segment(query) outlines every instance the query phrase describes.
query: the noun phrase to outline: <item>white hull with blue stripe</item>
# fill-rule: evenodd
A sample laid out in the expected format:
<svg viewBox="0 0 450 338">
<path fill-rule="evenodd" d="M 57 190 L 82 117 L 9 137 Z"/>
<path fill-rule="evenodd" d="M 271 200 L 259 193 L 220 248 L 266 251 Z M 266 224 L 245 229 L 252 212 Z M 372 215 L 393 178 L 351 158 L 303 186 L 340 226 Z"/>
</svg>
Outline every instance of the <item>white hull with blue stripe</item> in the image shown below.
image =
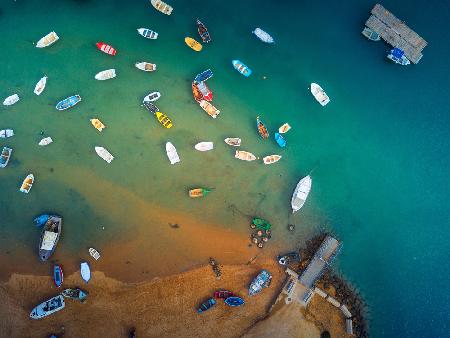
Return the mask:
<svg viewBox="0 0 450 338">
<path fill-rule="evenodd" d="M 157 39 L 158 37 L 158 33 L 151 30 L 147 28 L 141 28 L 137 29 L 138 33 L 142 36 L 149 39 Z"/>
</svg>

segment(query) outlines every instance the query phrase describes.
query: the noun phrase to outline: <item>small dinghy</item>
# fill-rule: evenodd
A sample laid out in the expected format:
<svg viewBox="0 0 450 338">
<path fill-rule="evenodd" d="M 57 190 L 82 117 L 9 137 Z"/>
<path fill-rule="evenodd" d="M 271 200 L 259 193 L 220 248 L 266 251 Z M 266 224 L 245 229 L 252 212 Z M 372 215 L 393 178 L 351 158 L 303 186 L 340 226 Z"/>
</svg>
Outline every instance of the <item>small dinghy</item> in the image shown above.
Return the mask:
<svg viewBox="0 0 450 338">
<path fill-rule="evenodd" d="M 107 127 L 98 119 L 96 118 L 92 118 L 94 119 L 90 119 L 91 124 L 99 131 L 102 132 L 103 129 Z"/>
<path fill-rule="evenodd" d="M 43 91 L 45 88 L 47 80 L 47 78 L 49 77 L 45 76 L 41 78 L 37 83 L 34 90 L 34 93 L 39 96 Z"/>
<path fill-rule="evenodd" d="M 227 138 L 223 141 L 227 144 L 231 146 L 238 147 L 241 145 L 241 139 L 239 138 Z"/>
<path fill-rule="evenodd" d="M 267 139 L 269 136 L 268 130 L 267 129 L 263 122 L 261 121 L 259 116 L 257 116 L 257 128 L 259 133 L 263 139 Z"/>
<path fill-rule="evenodd" d="M 64 298 L 62 295 L 58 295 L 38 305 L 32 310 L 30 314 L 30 318 L 35 319 L 40 319 L 50 315 L 58 311 L 63 309 L 65 306 Z"/>
<path fill-rule="evenodd" d="M 328 96 L 325 92 L 319 85 L 315 83 L 311 83 L 311 85 L 310 90 L 315 99 L 323 106 L 327 105 L 330 101 L 329 97 Z"/>
<path fill-rule="evenodd" d="M 88 292 L 83 290 L 79 288 L 72 289 L 68 288 L 69 289 L 64 289 L 61 293 L 62 296 L 66 298 L 69 298 L 75 300 L 79 300 L 80 302 L 84 302 L 88 294 Z"/>
<path fill-rule="evenodd" d="M 249 287 L 249 295 L 252 296 L 262 291 L 262 289 L 269 286 L 272 278 L 271 274 L 266 270 L 262 270 L 253 280 Z"/>
<path fill-rule="evenodd" d="M 102 81 L 114 78 L 116 77 L 116 74 L 115 69 L 109 69 L 100 72 L 95 75 L 95 79 L 98 80 Z"/>
<path fill-rule="evenodd" d="M 20 100 L 19 96 L 16 94 L 12 94 L 14 95 L 9 96 L 3 101 L 3 105 L 8 106 L 12 105 L 16 103 Z"/>
<path fill-rule="evenodd" d="M 275 133 L 274 137 L 275 139 L 275 140 L 279 146 L 283 148 L 284 147 L 285 147 L 287 143 L 283 136 L 279 133 Z"/>
<path fill-rule="evenodd" d="M 214 297 L 217 299 L 227 299 L 229 297 L 235 296 L 234 295 L 231 291 L 225 290 L 214 291 Z"/>
<path fill-rule="evenodd" d="M 194 189 L 190 189 L 189 192 L 189 197 L 194 198 L 203 197 L 207 195 L 212 190 L 205 188 L 196 188 Z"/>
<path fill-rule="evenodd" d="M 312 184 L 312 180 L 311 176 L 308 175 L 300 180 L 297 185 L 293 194 L 291 202 L 292 212 L 293 213 L 301 209 L 305 202 L 309 194 Z"/>
<path fill-rule="evenodd" d="M 242 305 L 245 304 L 244 300 L 242 298 L 234 296 L 226 298 L 224 302 L 228 305 L 232 307 L 237 307 Z"/>
<path fill-rule="evenodd" d="M 144 101 L 143 104 L 146 109 L 150 112 L 154 114 L 155 114 L 160 111 L 158 107 L 154 104 L 148 101 Z"/>
<path fill-rule="evenodd" d="M 12 150 L 11 148 L 4 146 L 6 147 L 3 147 L 0 157 L 0 168 L 4 168 L 7 166 L 11 156 Z"/>
<path fill-rule="evenodd" d="M 283 125 L 279 127 L 279 133 L 282 134 L 287 133 L 291 128 L 291 126 L 287 123 L 283 124 Z"/>
<path fill-rule="evenodd" d="M 95 249 L 93 248 L 89 248 L 89 254 L 96 260 L 98 260 L 101 256 L 99 252 Z"/>
<path fill-rule="evenodd" d="M 208 300 L 201 304 L 199 308 L 197 310 L 198 313 L 200 313 L 204 312 L 208 310 L 215 305 L 216 305 L 216 300 L 213 298 L 209 298 Z"/>
<path fill-rule="evenodd" d="M 171 119 L 165 114 L 159 111 L 158 110 L 155 114 L 155 116 L 161 125 L 168 129 L 170 129 L 173 125 Z"/>
<path fill-rule="evenodd" d="M 61 111 L 64 110 L 68 109 L 74 106 L 80 102 L 81 100 L 81 99 L 80 95 L 76 94 L 58 102 L 56 106 L 56 109 Z"/>
<path fill-rule="evenodd" d="M 232 60 L 232 63 L 235 69 L 239 72 L 246 77 L 248 77 L 252 74 L 252 70 L 239 60 Z"/>
<path fill-rule="evenodd" d="M 44 225 L 49 220 L 50 216 L 51 215 L 46 214 L 42 214 L 35 218 L 34 218 L 33 222 L 36 227 L 40 227 Z"/>
<path fill-rule="evenodd" d="M 270 44 L 274 43 L 274 40 L 270 34 L 259 28 L 256 28 L 252 33 L 262 41 Z"/>
<path fill-rule="evenodd" d="M 204 81 L 200 82 L 196 82 L 196 86 L 198 90 L 199 90 L 201 94 L 203 99 L 210 102 L 213 100 L 213 93 Z"/>
<path fill-rule="evenodd" d="M 156 64 L 154 64 L 146 62 L 139 62 L 135 64 L 135 67 L 141 70 L 148 72 L 155 71 L 156 69 Z"/>
<path fill-rule="evenodd" d="M 215 118 L 220 114 L 220 110 L 219 110 L 214 106 L 210 103 L 205 100 L 201 100 L 199 103 L 200 107 L 210 116 L 213 118 Z"/>
<path fill-rule="evenodd" d="M 263 161 L 265 165 L 272 164 L 277 162 L 283 157 L 279 155 L 270 155 L 263 158 Z"/>
<path fill-rule="evenodd" d="M 91 273 L 89 265 L 87 262 L 82 262 L 80 266 L 80 273 L 83 280 L 87 283 L 88 283 L 91 278 Z"/>
<path fill-rule="evenodd" d="M 395 48 L 390 51 L 390 54 L 387 55 L 387 58 L 397 64 L 404 65 L 408 65 L 411 63 L 410 62 L 404 54 L 404 51 L 398 48 Z"/>
<path fill-rule="evenodd" d="M 57 41 L 59 40 L 59 36 L 53 31 L 43 37 L 36 43 L 36 47 L 38 48 L 42 48 L 47 47 L 53 44 Z"/>
<path fill-rule="evenodd" d="M 28 194 L 31 189 L 32 186 L 34 182 L 34 176 L 33 174 L 29 174 L 24 180 L 20 188 L 20 192 L 22 192 Z"/>
<path fill-rule="evenodd" d="M 55 286 L 59 288 L 62 285 L 63 281 L 63 274 L 62 267 L 59 265 L 54 265 L 53 272 L 53 278 Z"/>
<path fill-rule="evenodd" d="M 243 151 L 236 151 L 235 156 L 235 158 L 245 161 L 253 161 L 257 159 L 255 155 L 249 152 Z"/>
<path fill-rule="evenodd" d="M 201 38 L 204 43 L 208 43 L 212 40 L 211 39 L 210 35 L 205 25 L 197 18 L 196 20 L 198 32 Z"/>
<path fill-rule="evenodd" d="M 194 147 L 196 150 L 204 152 L 205 151 L 213 150 L 214 146 L 213 142 L 198 142 Z"/>
<path fill-rule="evenodd" d="M 211 69 L 208 69 L 200 73 L 195 76 L 194 81 L 197 82 L 197 83 L 206 81 L 212 77 L 213 77 L 213 73 Z"/>
<path fill-rule="evenodd" d="M 158 37 L 158 33 L 154 32 L 154 31 L 147 28 L 140 28 L 136 30 L 139 32 L 137 33 L 144 37 L 148 39 L 157 39 Z"/>
<path fill-rule="evenodd" d="M 53 142 L 52 138 L 51 137 L 48 137 L 41 139 L 38 144 L 40 146 L 46 146 Z"/>
<path fill-rule="evenodd" d="M 106 149 L 102 147 L 96 145 L 95 150 L 99 157 L 100 157 L 106 161 L 107 163 L 111 163 L 114 158 L 114 156 Z"/>
<path fill-rule="evenodd" d="M 144 97 L 143 102 L 153 102 L 158 100 L 161 96 L 160 92 L 156 91 L 149 93 L 148 95 Z"/>
<path fill-rule="evenodd" d="M 117 54 L 117 53 L 116 49 L 109 45 L 103 42 L 97 42 L 96 45 L 99 50 L 109 55 L 114 56 Z"/>
<path fill-rule="evenodd" d="M 172 165 L 177 163 L 181 161 L 180 160 L 179 156 L 175 147 L 171 142 L 167 142 L 166 145 L 166 152 L 170 162 Z"/>
<path fill-rule="evenodd" d="M 194 99 L 198 102 L 201 102 L 199 101 L 203 100 L 203 95 L 200 91 L 197 85 L 197 82 L 193 81 L 192 84 L 192 90 Z"/>
<path fill-rule="evenodd" d="M 54 252 L 58 243 L 61 234 L 62 228 L 62 219 L 60 216 L 52 215 L 48 219 L 44 225 L 41 233 L 38 252 L 41 260 L 44 261 L 48 260 Z"/>
<path fill-rule="evenodd" d="M 167 15 L 171 15 L 172 11 L 173 11 L 173 7 L 172 7 L 166 3 L 160 0 L 151 0 L 151 3 L 153 7 L 162 13 Z"/>
<path fill-rule="evenodd" d="M 14 132 L 13 129 L 3 129 L 5 130 L 0 130 L 0 138 L 8 138 L 14 136 Z"/>
<path fill-rule="evenodd" d="M 197 52 L 201 51 L 203 46 L 198 42 L 195 39 L 188 37 L 185 38 L 185 43 L 192 49 Z"/>
</svg>

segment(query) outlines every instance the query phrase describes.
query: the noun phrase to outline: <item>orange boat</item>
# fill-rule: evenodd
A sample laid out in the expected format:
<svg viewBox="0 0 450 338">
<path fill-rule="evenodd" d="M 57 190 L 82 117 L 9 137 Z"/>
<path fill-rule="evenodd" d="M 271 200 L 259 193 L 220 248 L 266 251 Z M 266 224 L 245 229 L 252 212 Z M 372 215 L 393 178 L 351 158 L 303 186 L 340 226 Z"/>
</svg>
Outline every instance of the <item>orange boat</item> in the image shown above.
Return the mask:
<svg viewBox="0 0 450 338">
<path fill-rule="evenodd" d="M 268 131 L 264 124 L 260 119 L 258 115 L 257 118 L 257 127 L 260 134 L 262 138 L 266 139 L 270 136 L 269 135 Z"/>
<path fill-rule="evenodd" d="M 194 82 L 192 82 L 192 90 L 194 99 L 198 102 L 199 102 L 203 99 L 203 95 L 198 88 L 196 83 Z"/>
</svg>

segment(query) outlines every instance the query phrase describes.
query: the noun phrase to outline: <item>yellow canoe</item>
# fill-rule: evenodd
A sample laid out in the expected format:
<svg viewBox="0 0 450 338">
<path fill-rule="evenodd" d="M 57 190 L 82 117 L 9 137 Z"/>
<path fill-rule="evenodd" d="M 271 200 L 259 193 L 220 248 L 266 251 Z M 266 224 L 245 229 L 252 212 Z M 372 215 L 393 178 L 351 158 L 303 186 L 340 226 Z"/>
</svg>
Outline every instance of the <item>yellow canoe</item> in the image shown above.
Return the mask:
<svg viewBox="0 0 450 338">
<path fill-rule="evenodd" d="M 165 128 L 170 129 L 172 126 L 172 121 L 168 117 L 167 115 L 159 111 L 155 113 L 155 115 L 157 119 Z"/>
<path fill-rule="evenodd" d="M 202 50 L 202 45 L 198 42 L 192 38 L 188 37 L 186 37 L 185 40 L 185 42 L 189 47 L 198 52 Z"/>
<path fill-rule="evenodd" d="M 90 119 L 91 123 L 97 130 L 101 132 L 106 126 L 98 119 Z"/>
</svg>

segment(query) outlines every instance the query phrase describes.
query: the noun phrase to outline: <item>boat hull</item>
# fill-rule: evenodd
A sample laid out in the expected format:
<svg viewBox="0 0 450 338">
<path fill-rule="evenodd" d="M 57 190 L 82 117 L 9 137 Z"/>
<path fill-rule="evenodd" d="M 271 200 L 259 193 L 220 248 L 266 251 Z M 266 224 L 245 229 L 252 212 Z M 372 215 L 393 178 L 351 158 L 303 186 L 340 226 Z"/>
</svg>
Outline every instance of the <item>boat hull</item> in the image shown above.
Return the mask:
<svg viewBox="0 0 450 338">
<path fill-rule="evenodd" d="M 252 74 L 252 70 L 239 60 L 232 60 L 232 63 L 235 69 L 240 73 L 246 77 L 248 77 Z"/>
<path fill-rule="evenodd" d="M 197 27 L 199 35 L 204 43 L 208 43 L 211 42 L 211 37 L 205 25 L 198 19 L 196 20 L 197 24 Z"/>
<path fill-rule="evenodd" d="M 249 295 L 252 296 L 262 291 L 262 289 L 268 286 L 272 277 L 270 273 L 266 270 L 262 270 L 255 278 L 252 282 L 249 287 Z"/>
<path fill-rule="evenodd" d="M 80 95 L 73 95 L 57 103 L 56 108 L 57 110 L 61 111 L 66 110 L 74 106 L 80 102 L 81 100 L 81 99 Z"/>
<path fill-rule="evenodd" d="M 5 168 L 8 164 L 11 156 L 12 150 L 11 148 L 5 147 L 2 150 L 0 157 L 0 168 Z"/>
<path fill-rule="evenodd" d="M 199 313 L 200 313 L 204 312 L 208 310 L 215 305 L 216 305 L 216 300 L 213 298 L 208 299 L 208 300 L 201 304 L 197 311 Z"/>
<path fill-rule="evenodd" d="M 49 77 L 45 76 L 39 80 L 35 87 L 34 92 L 35 94 L 39 96 L 44 90 L 46 86 L 47 78 Z"/>
<path fill-rule="evenodd" d="M 89 265 L 87 262 L 82 262 L 80 265 L 80 273 L 83 280 L 87 283 L 90 281 L 91 277 L 91 273 Z"/>
<path fill-rule="evenodd" d="M 245 303 L 243 299 L 239 297 L 234 296 L 226 298 L 224 302 L 229 306 L 234 307 L 236 307 L 244 305 Z"/>
<path fill-rule="evenodd" d="M 257 128 L 260 135 L 263 139 L 267 139 L 269 136 L 268 130 L 267 129 L 263 122 L 260 119 L 258 115 L 257 120 Z"/>
<path fill-rule="evenodd" d="M 101 42 L 97 42 L 96 45 L 98 49 L 106 54 L 113 56 L 115 56 L 117 53 L 116 49 L 113 47 L 105 43 Z"/>
<path fill-rule="evenodd" d="M 196 150 L 204 152 L 205 151 L 213 150 L 214 146 L 213 142 L 198 142 L 194 147 Z"/>
<path fill-rule="evenodd" d="M 161 125 L 167 129 L 170 129 L 173 125 L 171 119 L 165 114 L 159 111 L 158 110 L 155 114 L 155 116 Z"/>
<path fill-rule="evenodd" d="M 223 141 L 227 144 L 231 146 L 238 147 L 241 145 L 241 141 L 243 141 L 239 138 L 227 138 Z"/>
<path fill-rule="evenodd" d="M 53 279 L 55 286 L 59 288 L 62 285 L 63 281 L 63 271 L 60 265 L 56 265 L 54 266 L 53 275 Z"/>
<path fill-rule="evenodd" d="M 29 174 L 24 180 L 20 189 L 21 192 L 28 194 L 32 187 L 34 183 L 34 176 L 33 174 Z"/>
<path fill-rule="evenodd" d="M 306 201 L 307 198 L 311 189 L 312 184 L 312 180 L 310 176 L 308 175 L 300 180 L 297 185 L 294 191 L 291 201 L 292 213 L 294 213 L 301 209 Z"/>
<path fill-rule="evenodd" d="M 172 165 L 176 164 L 176 163 L 180 162 L 180 160 L 179 156 L 175 147 L 171 142 L 167 142 L 166 145 L 166 152 L 169 160 Z"/>
<path fill-rule="evenodd" d="M 164 2 L 160 0 L 151 0 L 151 3 L 154 8 L 162 13 L 167 15 L 171 15 L 172 11 L 173 11 L 173 7 Z"/>
<path fill-rule="evenodd" d="M 275 140 L 279 146 L 283 148 L 285 147 L 287 143 L 283 136 L 279 133 L 275 133 Z"/>
<path fill-rule="evenodd" d="M 192 49 L 197 52 L 200 52 L 202 50 L 203 46 L 198 42 L 195 39 L 188 37 L 185 38 L 185 43 Z"/>
<path fill-rule="evenodd" d="M 53 31 L 48 34 L 40 39 L 36 44 L 37 49 L 38 48 L 42 48 L 47 47 L 53 44 L 57 41 L 59 40 L 59 36 Z"/>
<path fill-rule="evenodd" d="M 49 259 L 56 249 L 57 245 L 59 241 L 62 230 L 62 217 L 55 215 L 51 215 L 45 224 L 42 230 L 38 250 L 39 257 L 43 262 Z"/>
<path fill-rule="evenodd" d="M 323 106 L 327 105 L 330 101 L 329 97 L 328 96 L 323 89 L 319 85 L 315 83 L 311 83 L 310 91 L 316 100 L 318 102 Z"/>
<path fill-rule="evenodd" d="M 52 298 L 38 305 L 31 311 L 30 316 L 31 319 L 39 319 L 43 318 L 63 309 L 65 306 L 64 298 L 61 294 L 57 296 Z"/>
</svg>

